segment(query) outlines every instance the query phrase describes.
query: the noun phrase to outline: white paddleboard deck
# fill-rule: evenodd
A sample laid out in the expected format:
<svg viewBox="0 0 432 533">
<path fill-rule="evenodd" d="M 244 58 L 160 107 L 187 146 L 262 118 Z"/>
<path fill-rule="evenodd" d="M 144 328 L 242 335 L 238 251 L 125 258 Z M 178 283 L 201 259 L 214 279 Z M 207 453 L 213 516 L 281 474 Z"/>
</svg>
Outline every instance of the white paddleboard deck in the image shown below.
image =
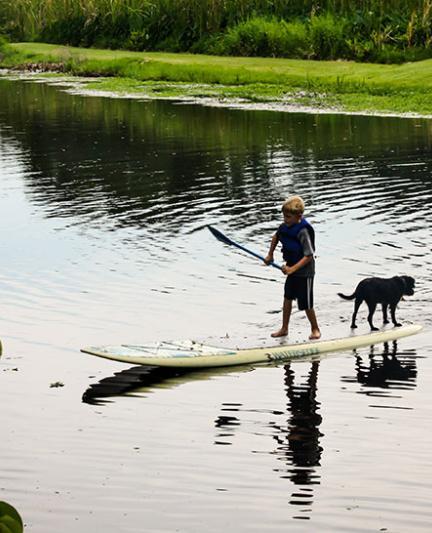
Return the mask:
<svg viewBox="0 0 432 533">
<path fill-rule="evenodd" d="M 394 340 L 415 334 L 421 331 L 422 325 L 407 325 L 404 326 L 362 335 L 354 335 L 345 338 L 275 346 L 267 348 L 237 349 L 225 349 L 207 345 L 190 340 L 167 342 L 160 342 L 142 345 L 129 344 L 108 346 L 99 346 L 83 348 L 82 352 L 112 360 L 132 364 L 172 367 L 195 368 L 230 366 L 245 364 L 287 361 L 296 358 L 358 348 Z"/>
</svg>

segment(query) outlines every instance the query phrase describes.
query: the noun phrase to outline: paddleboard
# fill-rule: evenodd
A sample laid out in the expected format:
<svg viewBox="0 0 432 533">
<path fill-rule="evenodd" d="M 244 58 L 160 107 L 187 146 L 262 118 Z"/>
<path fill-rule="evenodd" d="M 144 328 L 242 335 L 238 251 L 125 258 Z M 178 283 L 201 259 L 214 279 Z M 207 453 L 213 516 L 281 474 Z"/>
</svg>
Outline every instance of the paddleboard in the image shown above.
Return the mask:
<svg viewBox="0 0 432 533">
<path fill-rule="evenodd" d="M 87 347 L 80 350 L 85 353 L 112 360 L 132 364 L 185 368 L 198 368 L 230 366 L 255 363 L 278 362 L 286 361 L 296 358 L 358 348 L 394 340 L 416 334 L 422 329 L 422 325 L 408 325 L 400 327 L 361 335 L 354 335 L 346 338 L 273 346 L 275 347 L 244 349 L 225 349 L 199 343 L 192 340 L 163 342 L 141 345 L 126 344 L 120 345 Z"/>
</svg>

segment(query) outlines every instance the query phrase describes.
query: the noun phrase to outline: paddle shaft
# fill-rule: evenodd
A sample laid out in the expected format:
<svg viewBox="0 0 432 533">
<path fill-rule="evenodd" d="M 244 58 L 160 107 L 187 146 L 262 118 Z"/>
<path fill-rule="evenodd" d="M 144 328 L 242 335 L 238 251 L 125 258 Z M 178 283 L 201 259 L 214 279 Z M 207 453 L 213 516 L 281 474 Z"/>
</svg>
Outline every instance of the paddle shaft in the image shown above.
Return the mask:
<svg viewBox="0 0 432 533">
<path fill-rule="evenodd" d="M 231 245 L 239 249 L 260 260 L 264 262 L 264 257 L 236 242 L 225 236 L 223 233 L 209 225 L 208 228 L 215 237 L 222 242 L 226 244 Z M 278 263 L 272 262 L 268 264 L 282 271 L 282 268 Z"/>
</svg>

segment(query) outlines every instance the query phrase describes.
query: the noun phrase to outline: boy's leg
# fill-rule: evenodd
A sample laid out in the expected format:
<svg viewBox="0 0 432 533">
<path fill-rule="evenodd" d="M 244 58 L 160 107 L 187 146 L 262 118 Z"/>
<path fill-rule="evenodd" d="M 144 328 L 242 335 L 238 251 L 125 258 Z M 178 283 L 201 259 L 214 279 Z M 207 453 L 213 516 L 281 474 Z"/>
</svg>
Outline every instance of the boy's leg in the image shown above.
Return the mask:
<svg viewBox="0 0 432 533">
<path fill-rule="evenodd" d="M 321 333 L 318 325 L 316 315 L 314 310 L 313 308 L 311 309 L 307 309 L 305 310 L 307 317 L 309 320 L 311 327 L 311 333 L 309 337 L 310 340 L 318 339 L 321 337 Z"/>
<path fill-rule="evenodd" d="M 309 321 L 311 326 L 311 332 L 309 339 L 313 340 L 321 338 L 321 333 L 318 325 L 316 315 L 313 306 L 313 281 L 314 281 L 313 277 L 305 277 L 297 280 L 298 288 L 298 301 L 300 310 L 304 310 Z"/>
<path fill-rule="evenodd" d="M 283 308 L 282 325 L 281 329 L 271 334 L 272 337 L 279 337 L 286 336 L 288 333 L 288 328 L 292 307 L 292 300 L 285 298 L 284 299 Z"/>
</svg>

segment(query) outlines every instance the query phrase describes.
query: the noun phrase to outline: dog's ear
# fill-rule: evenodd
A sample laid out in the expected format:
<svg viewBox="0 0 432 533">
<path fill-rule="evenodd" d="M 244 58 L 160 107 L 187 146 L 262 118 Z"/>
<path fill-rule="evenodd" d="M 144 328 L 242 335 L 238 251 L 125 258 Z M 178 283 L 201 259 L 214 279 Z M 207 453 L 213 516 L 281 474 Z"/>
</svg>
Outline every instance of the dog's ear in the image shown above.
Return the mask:
<svg viewBox="0 0 432 533">
<path fill-rule="evenodd" d="M 414 295 L 415 281 L 411 276 L 398 276 L 397 279 L 401 287 L 402 293 L 408 295 Z"/>
<path fill-rule="evenodd" d="M 409 276 L 401 276 L 403 279 L 406 286 L 411 289 L 414 288 L 415 284 L 415 280 L 413 277 Z"/>
<path fill-rule="evenodd" d="M 400 287 L 402 292 L 406 292 L 404 291 L 409 287 L 409 283 L 407 281 L 407 276 L 395 276 L 394 279 Z"/>
</svg>

